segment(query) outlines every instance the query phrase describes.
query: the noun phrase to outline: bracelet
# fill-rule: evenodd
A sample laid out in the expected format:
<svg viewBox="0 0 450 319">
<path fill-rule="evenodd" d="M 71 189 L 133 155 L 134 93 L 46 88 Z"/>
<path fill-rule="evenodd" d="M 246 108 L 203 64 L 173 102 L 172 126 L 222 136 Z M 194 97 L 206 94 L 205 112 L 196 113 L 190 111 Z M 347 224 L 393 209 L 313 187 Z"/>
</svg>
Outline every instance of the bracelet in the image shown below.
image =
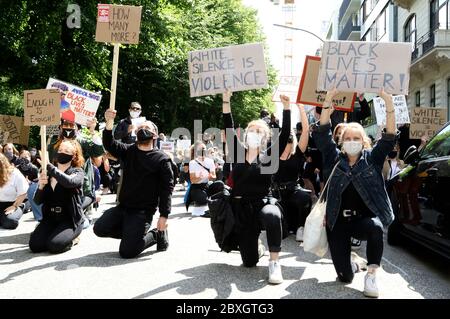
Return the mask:
<svg viewBox="0 0 450 319">
<path fill-rule="evenodd" d="M 228 101 L 223 101 L 223 104 L 230 104 L 230 102 Z"/>
<path fill-rule="evenodd" d="M 395 110 L 391 110 L 393 111 L 386 111 L 386 113 L 395 113 Z"/>
<path fill-rule="evenodd" d="M 332 107 L 328 106 L 330 107 L 321 107 L 324 109 L 330 109 Z"/>
</svg>

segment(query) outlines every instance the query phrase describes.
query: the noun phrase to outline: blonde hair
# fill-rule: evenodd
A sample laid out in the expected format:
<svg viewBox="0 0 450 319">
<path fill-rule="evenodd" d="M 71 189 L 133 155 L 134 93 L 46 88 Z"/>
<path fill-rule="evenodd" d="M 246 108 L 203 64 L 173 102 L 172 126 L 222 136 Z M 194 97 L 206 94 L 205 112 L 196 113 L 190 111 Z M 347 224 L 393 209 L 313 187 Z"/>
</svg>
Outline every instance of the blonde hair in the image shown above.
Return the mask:
<svg viewBox="0 0 450 319">
<path fill-rule="evenodd" d="M 3 187 L 8 182 L 11 175 L 14 169 L 14 167 L 9 161 L 6 157 L 6 156 L 1 153 L 0 154 L 0 187 Z"/>
<path fill-rule="evenodd" d="M 263 133 L 263 137 L 261 143 L 262 146 L 266 146 L 268 142 L 271 137 L 271 133 L 272 133 L 269 127 L 265 121 L 260 119 L 258 120 L 254 120 L 248 123 L 244 133 L 244 142 L 246 142 L 246 138 L 249 130 L 252 127 L 257 127 L 259 132 Z"/>
<path fill-rule="evenodd" d="M 354 130 L 360 133 L 363 141 L 363 149 L 370 149 L 372 148 L 370 139 L 367 135 L 362 125 L 356 122 L 350 122 L 352 123 L 347 123 L 342 130 L 342 131 L 340 139 L 340 144 L 342 144 L 344 140 L 345 133 L 349 130 Z"/>
</svg>

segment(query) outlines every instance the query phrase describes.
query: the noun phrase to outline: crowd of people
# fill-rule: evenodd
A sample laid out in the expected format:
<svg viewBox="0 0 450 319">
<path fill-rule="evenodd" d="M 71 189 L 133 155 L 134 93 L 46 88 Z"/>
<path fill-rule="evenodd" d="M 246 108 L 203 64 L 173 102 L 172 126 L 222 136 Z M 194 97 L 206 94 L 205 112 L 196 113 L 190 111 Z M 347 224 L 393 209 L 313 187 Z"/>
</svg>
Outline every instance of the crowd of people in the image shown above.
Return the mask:
<svg viewBox="0 0 450 319">
<path fill-rule="evenodd" d="M 291 121 L 291 104 L 287 96 L 281 96 L 283 115 L 281 125 L 274 115 L 262 109 L 260 118 L 248 123 L 241 138 L 232 117 L 231 92 L 223 93 L 223 128 L 221 136 L 206 134 L 180 148 L 175 146 L 189 137 L 180 135 L 174 142 L 175 151 L 164 150 L 161 143 L 168 140 L 153 122 L 141 118 L 142 108 L 138 102 L 131 103 L 128 116 L 114 124 L 117 111 L 109 110 L 105 113 L 106 126 L 102 132 L 97 131 L 97 120 L 89 121 L 86 128 L 64 119 L 61 123 L 59 136 L 51 138 L 47 146 L 49 162 L 44 168 L 37 148 L 17 148 L 10 142 L 0 148 L 0 227 L 7 229 L 16 229 L 24 213 L 31 212 L 39 223 L 30 236 L 29 247 L 32 252 L 63 253 L 77 243 L 83 230 L 93 225 L 91 211 L 100 200 L 99 194 L 118 193 L 116 206 L 106 210 L 92 227 L 96 236 L 120 239 L 119 255 L 124 258 L 134 258 L 153 244 L 161 252 L 169 248 L 167 218 L 171 211 L 172 194 L 176 183 L 186 192 L 185 201 L 187 209 L 191 205 L 205 207 L 202 217 L 211 217 L 214 236 L 224 251 L 239 250 L 245 267 L 254 267 L 264 254 L 265 248 L 259 237 L 262 230 L 266 232 L 269 254 L 269 283 L 276 284 L 283 282 L 282 269 L 279 258 L 283 239 L 292 234 L 298 242 L 302 241 L 305 221 L 320 194 L 326 191 L 327 207 L 325 223 L 331 256 L 339 281 L 350 283 L 355 272 L 366 270 L 364 295 L 378 297 L 376 273 L 381 264 L 383 249 L 383 228 L 393 221 L 393 212 L 386 189 L 390 180 L 403 168 L 401 135 L 397 134 L 392 96 L 383 91 L 379 94 L 386 102 L 386 129 L 379 141 L 372 141 L 359 123 L 370 115 L 370 108 L 363 95 L 359 95 L 359 108 L 352 113 L 333 110 L 332 99 L 338 93 L 334 90 L 327 93 L 324 105 L 315 109 L 315 121 L 310 124 L 303 105 L 298 105 L 299 117 L 294 130 Z M 367 241 L 367 265 L 350 250 L 360 247 L 361 240 Z M 263 171 L 274 159 L 278 160 L 276 173 L 268 174 Z M 226 228 L 218 224 L 218 214 L 228 217 Z M 155 212 L 160 212 L 155 228 L 151 228 Z M 218 194 L 225 205 L 212 205 Z M 329 178 L 329 188 L 324 190 L 324 184 Z"/>
</svg>

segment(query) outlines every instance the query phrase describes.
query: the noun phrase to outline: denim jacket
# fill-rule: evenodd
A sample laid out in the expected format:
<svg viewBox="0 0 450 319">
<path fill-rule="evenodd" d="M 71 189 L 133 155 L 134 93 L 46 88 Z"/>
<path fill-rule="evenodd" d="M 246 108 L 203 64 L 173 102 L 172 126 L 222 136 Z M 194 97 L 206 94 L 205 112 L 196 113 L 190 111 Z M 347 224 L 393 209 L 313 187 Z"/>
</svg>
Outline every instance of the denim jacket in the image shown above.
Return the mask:
<svg viewBox="0 0 450 319">
<path fill-rule="evenodd" d="M 324 125 L 316 126 L 313 136 L 315 142 L 322 154 L 324 170 L 330 174 L 334 166 L 338 163 L 336 168 L 329 182 L 326 200 L 326 221 L 330 230 L 332 230 L 337 220 L 340 210 L 342 194 L 351 181 L 364 202 L 373 214 L 378 217 L 384 226 L 388 226 L 394 219 L 392 206 L 385 188 L 385 184 L 382 175 L 382 170 L 384 162 L 389 152 L 394 148 L 396 137 L 394 134 L 383 134 L 381 139 L 377 143 L 371 150 L 363 150 L 362 155 L 352 169 L 350 169 L 347 156 L 338 150 L 335 143 L 332 138 L 331 125 Z"/>
</svg>

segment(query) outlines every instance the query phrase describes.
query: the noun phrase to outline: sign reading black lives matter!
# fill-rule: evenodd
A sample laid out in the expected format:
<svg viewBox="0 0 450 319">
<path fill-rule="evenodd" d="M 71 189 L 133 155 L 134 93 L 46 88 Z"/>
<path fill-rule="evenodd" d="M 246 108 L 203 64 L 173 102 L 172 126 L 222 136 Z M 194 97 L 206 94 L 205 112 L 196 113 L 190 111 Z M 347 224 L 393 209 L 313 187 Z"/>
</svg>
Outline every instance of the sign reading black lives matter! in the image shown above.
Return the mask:
<svg viewBox="0 0 450 319">
<path fill-rule="evenodd" d="M 190 96 L 193 97 L 223 93 L 228 89 L 233 92 L 264 88 L 268 88 L 268 82 L 262 43 L 253 43 L 226 47 L 203 50 L 189 52 L 188 59 L 190 90 Z"/>
<path fill-rule="evenodd" d="M 96 30 L 96 41 L 99 42 L 118 43 L 127 44 L 139 44 L 139 39 L 142 6 L 113 5 L 111 4 L 98 4 L 98 10 Z"/>
<path fill-rule="evenodd" d="M 409 71 L 411 56 L 411 43 L 393 43 L 350 41 L 327 41 L 324 45 L 323 50 L 318 81 L 317 85 L 319 90 L 332 90 L 335 86 L 339 92 L 354 92 L 377 93 L 384 87 L 386 92 L 392 94 L 397 94 L 408 95 L 409 79 Z"/>
</svg>

